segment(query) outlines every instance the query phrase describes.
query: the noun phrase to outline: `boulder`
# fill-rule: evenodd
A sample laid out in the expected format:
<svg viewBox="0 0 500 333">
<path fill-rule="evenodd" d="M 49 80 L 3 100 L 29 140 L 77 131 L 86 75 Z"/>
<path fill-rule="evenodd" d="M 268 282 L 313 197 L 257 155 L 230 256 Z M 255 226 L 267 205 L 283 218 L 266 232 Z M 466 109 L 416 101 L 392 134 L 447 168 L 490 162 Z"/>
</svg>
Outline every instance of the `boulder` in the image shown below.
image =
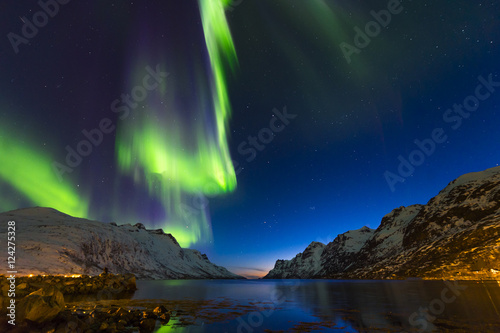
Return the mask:
<svg viewBox="0 0 500 333">
<path fill-rule="evenodd" d="M 140 323 L 139 328 L 139 332 L 142 333 L 149 333 L 153 332 L 156 326 L 156 320 L 151 318 L 147 319 L 143 319 Z"/>
<path fill-rule="evenodd" d="M 157 307 L 152 311 L 157 315 L 161 315 L 159 314 L 167 313 L 168 311 L 165 306 L 161 305 Z"/>
<path fill-rule="evenodd" d="M 134 291 L 137 290 L 136 283 L 136 278 L 134 274 L 126 274 L 123 276 L 124 280 L 125 289 L 130 291 Z"/>
<path fill-rule="evenodd" d="M 143 311 L 143 316 L 141 316 L 145 319 L 150 319 L 148 318 L 155 319 L 157 318 L 157 315 L 151 311 Z"/>
<path fill-rule="evenodd" d="M 162 313 L 164 314 L 160 314 L 158 317 L 163 325 L 167 324 L 170 320 L 170 317 L 171 319 L 170 313 Z"/>
<path fill-rule="evenodd" d="M 170 313 L 166 308 L 165 306 L 161 305 L 160 305 L 153 310 L 153 312 L 161 322 L 164 325 L 169 322 L 170 318 Z"/>
<path fill-rule="evenodd" d="M 108 329 L 109 328 L 109 324 L 106 322 L 102 322 L 99 328 L 100 331 L 104 331 Z"/>
<path fill-rule="evenodd" d="M 50 321 L 56 317 L 65 307 L 65 304 L 63 294 L 55 287 L 52 286 L 40 289 L 31 293 L 19 301 L 18 310 L 19 310 L 18 314 L 20 321 L 26 320 L 40 324 L 46 322 Z"/>
<path fill-rule="evenodd" d="M 23 290 L 27 288 L 28 287 L 27 283 L 23 283 L 25 282 L 18 284 L 17 287 L 18 290 Z"/>
</svg>

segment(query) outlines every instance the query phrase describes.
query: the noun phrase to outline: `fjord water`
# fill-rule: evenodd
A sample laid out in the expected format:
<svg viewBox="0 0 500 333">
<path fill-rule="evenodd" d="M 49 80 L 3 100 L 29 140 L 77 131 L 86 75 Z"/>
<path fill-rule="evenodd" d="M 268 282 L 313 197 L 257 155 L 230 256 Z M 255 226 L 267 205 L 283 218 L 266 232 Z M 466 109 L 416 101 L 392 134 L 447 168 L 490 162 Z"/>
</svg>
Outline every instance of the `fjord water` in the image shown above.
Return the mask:
<svg viewBox="0 0 500 333">
<path fill-rule="evenodd" d="M 371 332 L 380 328 L 385 332 L 423 332 L 435 330 L 440 331 L 460 329 L 473 332 L 500 332 L 500 283 L 495 281 L 490 282 L 470 281 L 453 282 L 412 280 L 382 280 L 376 281 L 358 280 L 163 280 L 137 281 L 138 289 L 132 299 L 204 300 L 231 299 L 237 303 L 246 305 L 258 302 L 264 306 L 259 310 L 253 311 L 226 322 L 209 324 L 201 322 L 187 327 L 175 327 L 175 320 L 156 332 L 234 332 L 243 333 L 272 331 L 276 330 L 291 331 L 294 326 L 301 323 L 325 322 L 331 328 L 323 327 L 309 332 Z M 306 331 L 303 327 L 293 332 Z"/>
</svg>

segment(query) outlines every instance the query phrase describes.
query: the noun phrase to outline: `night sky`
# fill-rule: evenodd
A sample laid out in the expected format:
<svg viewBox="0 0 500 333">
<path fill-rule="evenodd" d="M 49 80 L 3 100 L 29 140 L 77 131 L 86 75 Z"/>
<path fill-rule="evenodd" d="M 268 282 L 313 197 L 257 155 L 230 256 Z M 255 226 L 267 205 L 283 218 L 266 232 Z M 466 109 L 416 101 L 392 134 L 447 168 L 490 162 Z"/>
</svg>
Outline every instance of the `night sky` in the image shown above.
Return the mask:
<svg viewBox="0 0 500 333">
<path fill-rule="evenodd" d="M 277 259 L 290 259 L 313 241 L 330 242 L 337 234 L 366 225 L 376 229 L 382 217 L 396 207 L 426 202 L 460 174 L 496 167 L 500 160 L 500 1 L 436 1 L 258 0 L 237 0 L 222 9 L 224 0 L 80 1 L 29 1 L 1 2 L 0 85 L 0 211 L 33 206 L 49 206 L 71 215 L 115 223 L 139 223 L 173 233 L 182 245 L 205 252 L 212 262 L 249 277 L 265 275 Z M 87 155 L 67 160 L 68 148 Z M 43 3 L 51 15 L 41 14 Z"/>
</svg>

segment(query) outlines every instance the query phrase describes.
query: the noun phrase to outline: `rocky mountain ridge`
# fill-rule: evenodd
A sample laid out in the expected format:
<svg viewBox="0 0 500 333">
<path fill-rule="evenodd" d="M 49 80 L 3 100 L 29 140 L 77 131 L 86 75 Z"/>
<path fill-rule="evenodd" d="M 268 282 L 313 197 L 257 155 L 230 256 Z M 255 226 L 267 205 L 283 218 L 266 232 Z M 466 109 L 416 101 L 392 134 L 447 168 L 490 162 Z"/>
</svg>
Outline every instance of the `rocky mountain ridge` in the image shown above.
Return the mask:
<svg viewBox="0 0 500 333">
<path fill-rule="evenodd" d="M 425 205 L 415 205 L 397 208 L 385 216 L 376 231 L 365 227 L 339 235 L 334 241 L 320 247 L 314 253 L 314 261 L 303 261 L 304 252 L 289 260 L 278 260 L 273 268 L 264 278 L 301 278 L 378 279 L 419 277 L 429 279 L 500 279 L 500 166 L 483 171 L 466 174 L 451 182 Z"/>
</svg>

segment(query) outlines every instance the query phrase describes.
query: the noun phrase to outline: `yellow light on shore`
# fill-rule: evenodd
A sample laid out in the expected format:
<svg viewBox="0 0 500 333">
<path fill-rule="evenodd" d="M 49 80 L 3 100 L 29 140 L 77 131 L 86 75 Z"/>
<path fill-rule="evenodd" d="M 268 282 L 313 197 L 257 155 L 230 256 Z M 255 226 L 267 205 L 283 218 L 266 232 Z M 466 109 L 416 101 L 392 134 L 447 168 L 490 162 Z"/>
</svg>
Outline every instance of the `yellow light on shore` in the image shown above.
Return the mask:
<svg viewBox="0 0 500 333">
<path fill-rule="evenodd" d="M 83 276 L 80 274 L 65 274 L 63 275 L 55 275 L 55 277 L 60 276 L 58 277 L 75 278 L 79 278 Z M 30 274 L 26 276 L 30 278 L 33 277 L 40 276 L 45 277 L 49 275 L 42 274 L 44 275 L 40 275 Z"/>
</svg>

